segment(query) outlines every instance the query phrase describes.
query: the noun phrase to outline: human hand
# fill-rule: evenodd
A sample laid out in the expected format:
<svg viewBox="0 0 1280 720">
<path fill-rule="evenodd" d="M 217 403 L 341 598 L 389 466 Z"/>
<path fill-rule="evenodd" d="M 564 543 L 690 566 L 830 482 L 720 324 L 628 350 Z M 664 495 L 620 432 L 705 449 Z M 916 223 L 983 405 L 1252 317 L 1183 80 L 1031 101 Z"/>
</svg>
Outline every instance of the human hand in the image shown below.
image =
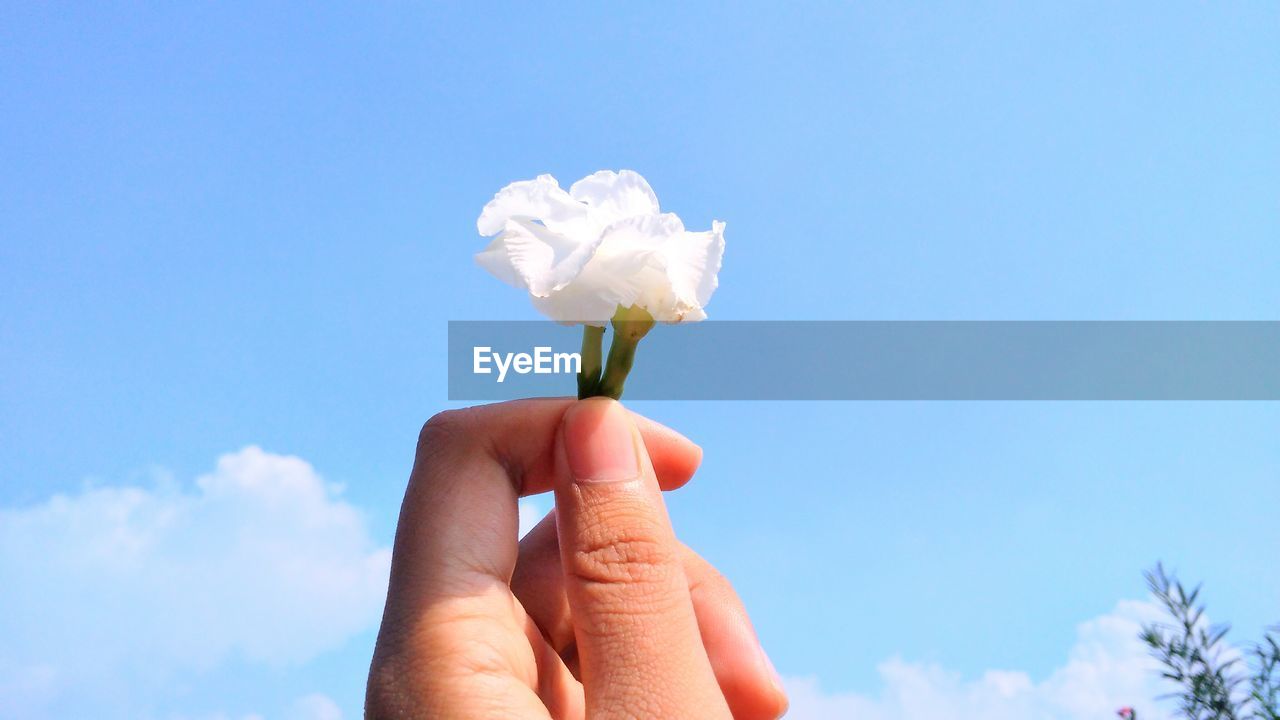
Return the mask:
<svg viewBox="0 0 1280 720">
<path fill-rule="evenodd" d="M 689 480 L 700 461 L 701 449 L 673 431 L 634 415 L 614 401 L 596 398 L 577 402 L 566 399 L 525 400 L 447 412 L 433 418 L 423 429 L 397 530 L 387 603 L 369 677 L 366 716 L 374 720 L 414 718 L 678 718 L 755 720 L 778 717 L 786 708 L 786 697 L 733 589 L 713 567 L 675 539 L 659 489 L 676 489 Z M 557 508 L 517 544 L 517 498 L 554 489 Z"/>
</svg>

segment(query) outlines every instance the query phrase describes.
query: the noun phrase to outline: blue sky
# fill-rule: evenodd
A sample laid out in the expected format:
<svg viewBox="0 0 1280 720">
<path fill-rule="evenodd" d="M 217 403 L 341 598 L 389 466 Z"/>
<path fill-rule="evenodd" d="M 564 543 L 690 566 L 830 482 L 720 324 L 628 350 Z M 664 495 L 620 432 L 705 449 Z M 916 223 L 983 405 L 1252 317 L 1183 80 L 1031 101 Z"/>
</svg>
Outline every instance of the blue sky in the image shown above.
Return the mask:
<svg viewBox="0 0 1280 720">
<path fill-rule="evenodd" d="M 212 4 L 67 7 L 9 3 L 0 10 L 0 563 L 24 585 L 0 584 L 12 626 L 120 627 L 122 635 L 83 636 L 74 651 L 33 630 L 0 652 L 0 709 L 72 717 L 77 699 L 119 717 L 356 717 L 378 610 L 365 594 L 298 593 L 332 632 L 314 643 L 256 647 L 250 630 L 271 634 L 271 617 L 236 605 L 269 602 L 217 547 L 221 531 L 254 533 L 262 499 L 244 477 L 292 478 L 349 542 L 337 549 L 359 578 L 389 543 L 418 426 L 447 403 L 444 362 L 446 320 L 534 318 L 526 299 L 475 267 L 477 211 L 505 183 L 549 171 L 565 183 L 601 168 L 635 168 L 692 228 L 728 221 L 726 260 L 709 314 L 718 319 L 1274 319 L 1280 298 L 1280 10 L 1268 4 L 1070 3 L 719 5 L 313 6 Z M 781 672 L 812 694 L 807 717 L 836 716 L 850 707 L 895 718 L 887 659 L 939 670 L 965 693 L 994 669 L 1022 671 L 1044 697 L 1098 618 L 1115 618 L 1119 601 L 1143 599 L 1140 571 L 1160 558 L 1207 583 L 1213 611 L 1249 635 L 1280 617 L 1274 510 L 1280 500 L 1280 407 L 1266 403 L 644 403 L 635 406 L 703 444 L 707 460 L 695 483 L 669 499 L 679 532 L 734 580 Z M 212 565 L 205 603 L 143 590 L 170 577 L 148 565 L 101 576 L 79 572 L 123 507 L 178 513 L 211 537 L 189 537 L 165 562 Z M 127 639 L 161 615 L 166 638 L 240 615 L 263 621 L 190 641 L 203 651 L 154 655 L 173 666 L 160 674 L 140 657 L 160 646 Z M 122 668 L 110 693 L 67 667 L 99 650 Z M 300 514 L 284 547 L 326 547 Z M 59 564 L 30 561 L 56 544 Z"/>
</svg>

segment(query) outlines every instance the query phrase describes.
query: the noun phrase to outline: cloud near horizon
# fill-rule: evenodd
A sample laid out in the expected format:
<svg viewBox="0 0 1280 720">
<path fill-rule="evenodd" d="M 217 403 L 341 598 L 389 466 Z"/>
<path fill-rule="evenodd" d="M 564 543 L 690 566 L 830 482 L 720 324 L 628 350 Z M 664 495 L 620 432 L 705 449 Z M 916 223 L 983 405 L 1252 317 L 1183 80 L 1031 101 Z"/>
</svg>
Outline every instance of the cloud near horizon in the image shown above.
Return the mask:
<svg viewBox="0 0 1280 720">
<path fill-rule="evenodd" d="M 200 674 L 232 661 L 265 667 L 296 667 L 340 646 L 358 634 L 376 628 L 385 592 L 391 552 L 371 537 L 362 514 L 301 458 L 269 453 L 253 446 L 219 457 L 214 471 L 185 486 L 163 481 L 151 486 L 90 487 L 25 508 L 0 508 L 0 638 L 0 716 L 36 719 L 92 715 L 99 718 L 159 716 L 170 703 L 169 688 L 199 683 Z M 935 665 L 891 659 L 878 666 L 882 685 L 875 695 L 823 691 L 817 678 L 789 678 L 793 720 L 932 720 L 1106 720 L 1122 705 L 1139 706 L 1143 720 L 1163 720 L 1152 698 L 1163 692 L 1136 632 L 1158 612 L 1149 602 L 1123 601 L 1111 613 L 1081 624 L 1063 665 L 1039 683 L 1023 672 L 992 670 L 970 680 Z M 341 720 L 344 710 L 325 694 L 282 699 L 281 720 Z M 540 499 L 526 499 L 519 507 L 521 535 L 547 510 Z M 263 714 L 198 713 L 189 717 L 264 719 Z"/>
<path fill-rule="evenodd" d="M 1080 624 L 1065 662 L 1040 683 L 1021 671 L 989 670 L 970 681 L 935 664 L 908 662 L 895 657 L 877 667 L 882 685 L 878 695 L 824 692 L 816 678 L 788 678 L 785 683 L 792 700 L 788 720 L 1016 720 L 1114 720 L 1118 708 L 1130 705 L 1138 709 L 1141 720 L 1164 720 L 1168 717 L 1157 699 L 1170 689 L 1161 685 L 1157 667 L 1137 635 L 1142 624 L 1160 617 L 1160 609 L 1148 601 L 1122 600 L 1112 612 Z"/>
<path fill-rule="evenodd" d="M 340 489 L 325 482 L 306 461 L 249 447 L 220 457 L 214 470 L 187 487 L 162 482 L 153 487 L 88 487 L 73 495 L 58 495 L 36 506 L 0 509 L 0 607 L 0 716 L 32 718 L 78 716 L 87 708 L 96 717 L 137 717 L 160 710 L 152 705 L 172 688 L 232 659 L 268 667 L 297 666 L 377 625 L 385 594 L 391 551 L 372 540 L 361 511 L 339 498 Z M 331 702 L 319 695 L 301 699 L 297 716 L 335 718 Z"/>
</svg>

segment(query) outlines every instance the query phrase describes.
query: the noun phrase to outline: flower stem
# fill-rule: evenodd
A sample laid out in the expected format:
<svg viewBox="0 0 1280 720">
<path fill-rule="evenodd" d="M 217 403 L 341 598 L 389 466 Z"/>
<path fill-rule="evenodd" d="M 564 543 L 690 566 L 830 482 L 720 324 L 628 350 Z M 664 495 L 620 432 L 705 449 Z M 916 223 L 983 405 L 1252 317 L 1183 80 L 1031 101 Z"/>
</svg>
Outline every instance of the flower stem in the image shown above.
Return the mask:
<svg viewBox="0 0 1280 720">
<path fill-rule="evenodd" d="M 614 332 L 606 365 L 595 394 L 620 399 L 623 392 L 625 381 L 633 365 L 637 346 L 640 341 L 654 325 L 654 319 L 645 309 L 634 306 L 630 308 L 619 308 L 612 321 Z"/>
<path fill-rule="evenodd" d="M 584 325 L 581 353 L 581 364 L 577 378 L 579 399 L 590 397 L 598 394 L 598 389 L 600 384 L 602 357 L 602 346 L 604 327 L 597 327 L 589 325 Z"/>
<path fill-rule="evenodd" d="M 609 351 L 607 368 L 599 384 L 596 394 L 619 400 L 623 391 L 626 378 L 633 365 L 636 347 L 636 343 L 626 341 L 615 334 Z"/>
</svg>

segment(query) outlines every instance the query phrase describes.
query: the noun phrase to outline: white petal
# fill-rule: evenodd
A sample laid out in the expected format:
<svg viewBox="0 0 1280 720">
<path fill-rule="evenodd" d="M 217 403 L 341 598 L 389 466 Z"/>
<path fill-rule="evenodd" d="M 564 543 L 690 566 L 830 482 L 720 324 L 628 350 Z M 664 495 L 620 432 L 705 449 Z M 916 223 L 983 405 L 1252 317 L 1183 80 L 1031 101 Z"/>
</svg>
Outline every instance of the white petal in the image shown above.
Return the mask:
<svg viewBox="0 0 1280 720">
<path fill-rule="evenodd" d="M 535 218 L 550 228 L 563 232 L 564 226 L 584 222 L 588 210 L 585 205 L 575 200 L 561 188 L 553 176 L 544 173 L 535 179 L 512 183 L 499 191 L 483 209 L 477 221 L 477 229 L 482 236 L 491 236 L 503 231 L 508 220 L 515 218 Z"/>
<path fill-rule="evenodd" d="M 656 250 L 629 250 L 596 258 L 585 269 L 577 283 L 591 288 L 594 293 L 615 306 L 629 306 L 637 304 L 647 307 L 643 300 L 647 295 L 655 291 L 661 292 L 668 285 L 662 266 L 662 257 Z"/>
<path fill-rule="evenodd" d="M 581 288 L 570 285 L 564 289 L 553 293 L 546 297 L 532 297 L 533 306 L 544 315 L 556 322 L 574 324 L 580 323 L 600 326 L 607 324 L 616 311 L 617 304 L 594 292 L 588 285 Z"/>
<path fill-rule="evenodd" d="M 682 242 L 687 234 L 681 221 L 673 213 L 633 217 L 614 223 L 603 233 L 603 240 L 593 257 L 574 281 L 560 293 L 553 294 L 548 303 L 535 302 L 539 308 L 554 318 L 593 321 L 609 319 L 618 306 L 640 305 L 663 322 L 677 322 L 685 318 L 692 308 L 673 291 L 667 268 L 665 247 Z"/>
<path fill-rule="evenodd" d="M 569 194 L 573 199 L 586 204 L 603 226 L 621 219 L 641 215 L 653 215 L 659 213 L 659 203 L 651 187 L 643 177 L 634 171 L 624 170 L 616 173 L 612 171 L 599 171 L 576 182 L 571 186 Z"/>
<path fill-rule="evenodd" d="M 603 241 L 591 263 L 584 269 L 583 280 L 594 284 L 598 293 L 620 305 L 629 306 L 638 302 L 644 305 L 644 298 L 668 293 L 670 285 L 664 269 L 663 246 L 684 235 L 684 226 L 676 215 L 668 213 L 660 215 L 637 216 L 613 223 L 603 232 Z"/>
<path fill-rule="evenodd" d="M 685 232 L 684 225 L 678 216 L 673 213 L 635 216 L 614 222 L 603 230 L 602 235 L 605 241 L 604 246 L 610 249 L 657 249 L 678 238 Z"/>
<path fill-rule="evenodd" d="M 675 241 L 667 244 L 664 248 L 668 276 L 675 294 L 679 300 L 693 308 L 702 308 L 707 304 L 718 285 L 718 273 L 721 268 L 724 248 L 724 234 L 725 222 L 713 221 L 713 230 L 705 232 L 686 232 Z"/>
<path fill-rule="evenodd" d="M 716 288 L 724 249 L 723 223 L 716 221 L 709 232 L 687 232 L 677 215 L 660 213 L 657 197 L 641 175 L 626 170 L 619 172 L 601 171 L 579 181 L 566 194 L 549 174 L 505 187 L 484 209 L 476 225 L 482 234 L 498 236 L 476 258 L 479 264 L 507 283 L 527 289 L 536 308 L 556 321 L 574 323 L 606 324 L 620 306 L 639 305 L 664 322 L 695 321 L 707 317 L 703 309 Z"/>
<path fill-rule="evenodd" d="M 526 284 L 512 264 L 506 249 L 506 237 L 500 236 L 493 239 L 485 249 L 474 256 L 477 263 L 483 268 L 502 281 L 516 288 L 526 289 Z"/>
<path fill-rule="evenodd" d="M 564 287 L 574 280 L 591 259 L 600 243 L 600 238 L 582 244 L 527 219 L 514 218 L 507 221 L 501 234 L 476 259 L 479 264 L 497 277 L 517 287 L 526 288 L 533 296 L 545 296 Z"/>
<path fill-rule="evenodd" d="M 701 307 L 694 307 L 686 310 L 682 312 L 678 319 L 673 321 L 669 320 L 666 322 L 696 322 L 704 320 L 708 317 L 706 313 Z"/>
</svg>

